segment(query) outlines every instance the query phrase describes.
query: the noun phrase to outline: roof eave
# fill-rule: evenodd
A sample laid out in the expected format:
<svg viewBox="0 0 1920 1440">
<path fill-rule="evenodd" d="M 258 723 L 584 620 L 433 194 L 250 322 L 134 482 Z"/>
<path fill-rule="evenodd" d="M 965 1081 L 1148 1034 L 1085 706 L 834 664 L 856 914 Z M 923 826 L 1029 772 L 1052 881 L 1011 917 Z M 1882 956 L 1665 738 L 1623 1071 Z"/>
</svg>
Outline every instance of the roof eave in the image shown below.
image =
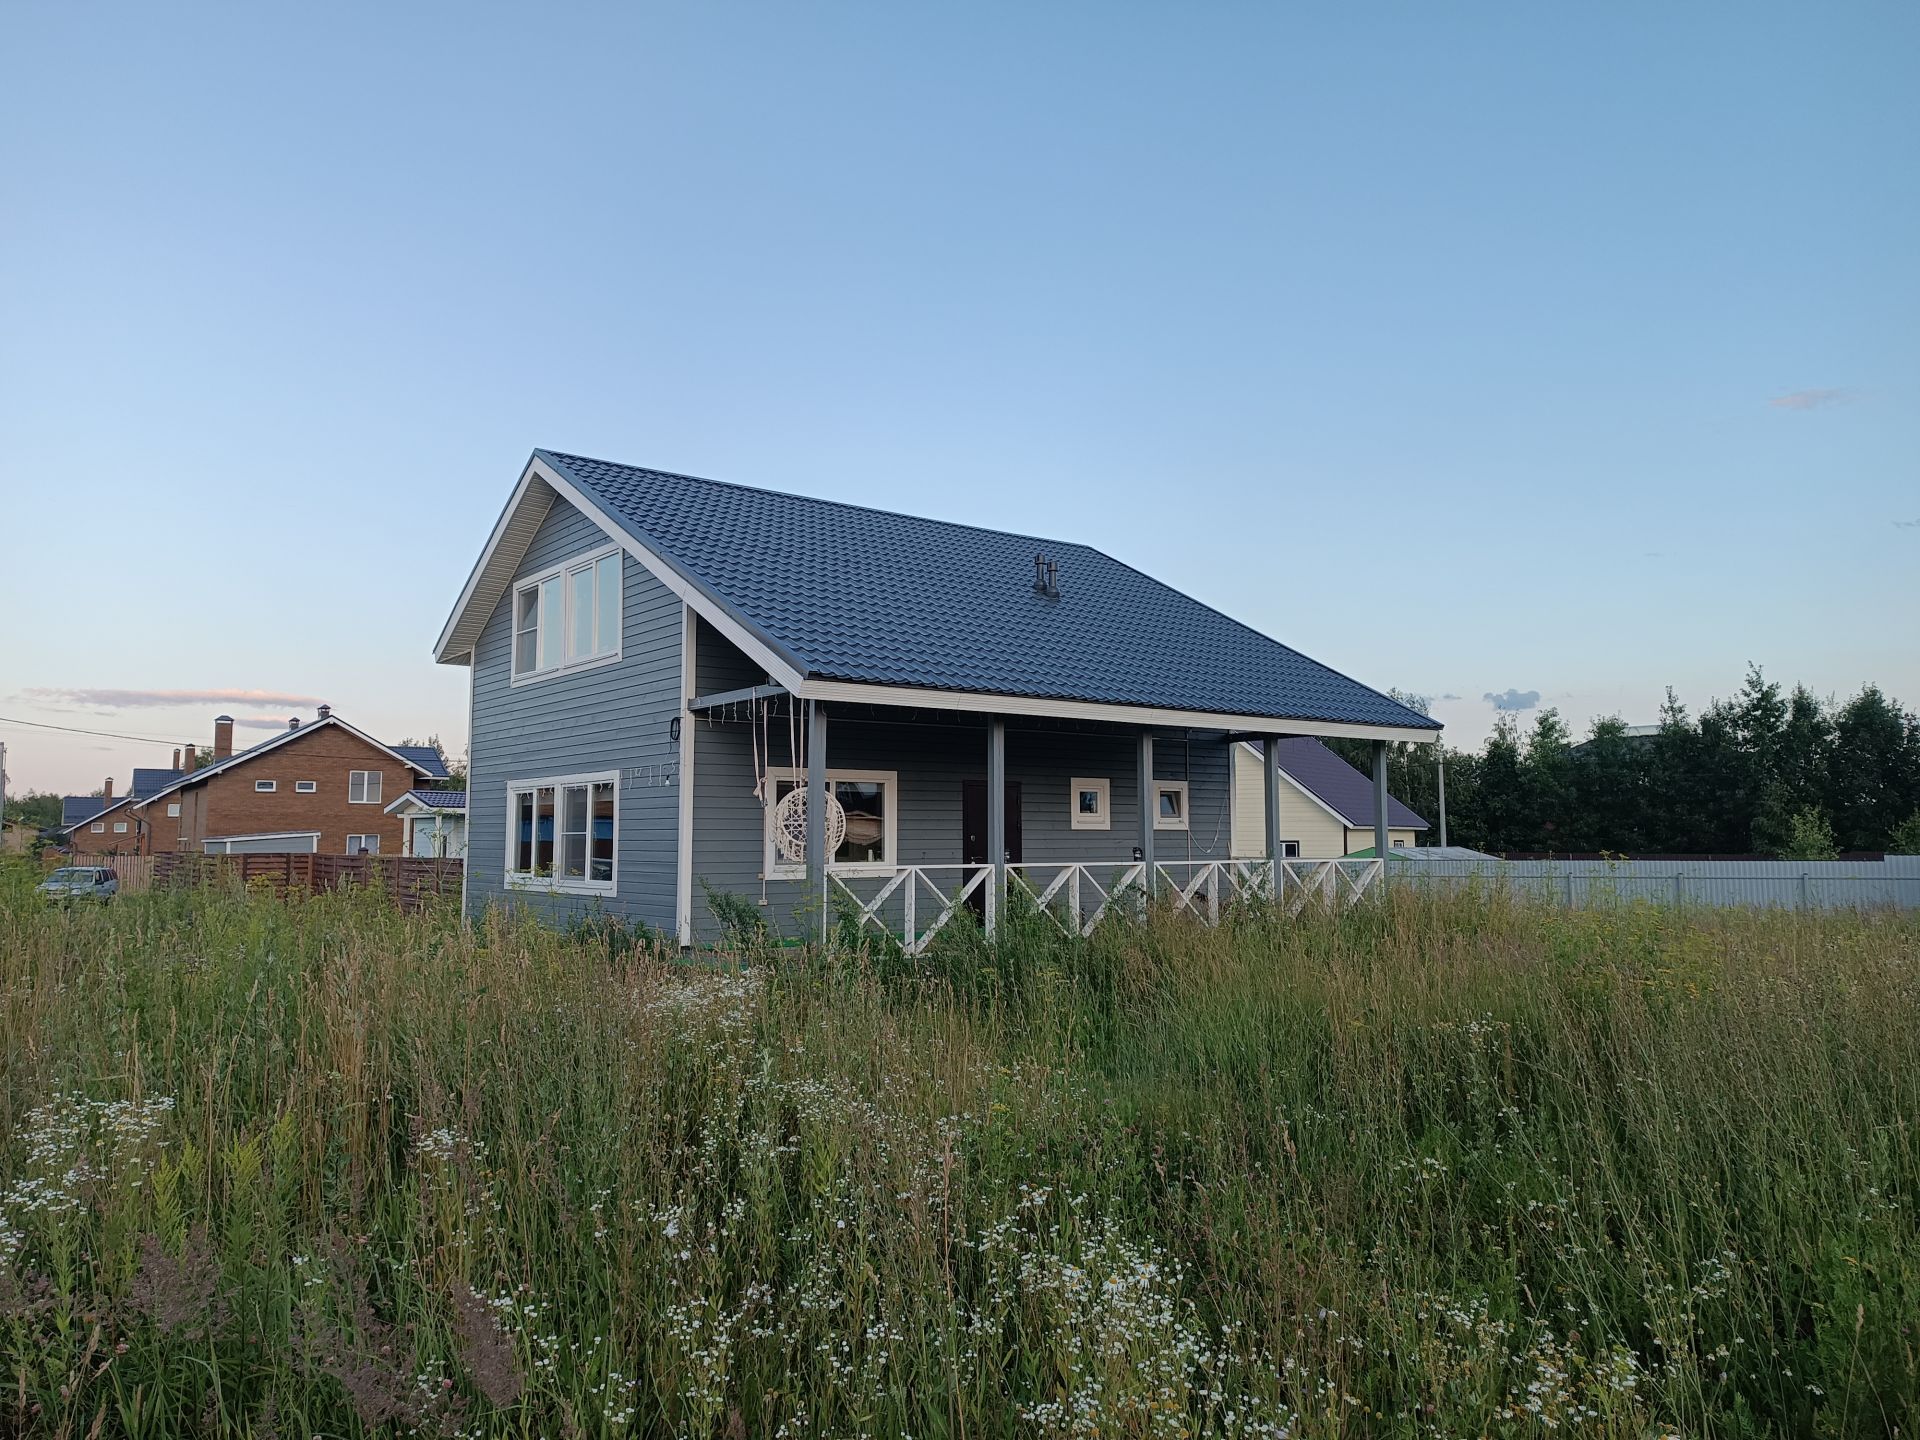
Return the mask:
<svg viewBox="0 0 1920 1440">
<path fill-rule="evenodd" d="M 1432 744 L 1440 738 L 1440 731 L 1320 720 L 1302 717 L 1276 717 L 1040 697 L 811 679 L 798 686 L 794 693 L 805 699 L 1036 717 L 1095 720 L 1147 727 L 1181 727 L 1229 731 L 1254 731 L 1278 736 L 1309 735 L 1325 738 L 1365 738 Z"/>
<path fill-rule="evenodd" d="M 773 679 L 790 690 L 796 689 L 809 673 L 805 660 L 792 652 L 667 551 L 655 538 L 622 520 L 551 452 L 535 449 L 434 649 L 437 663 L 471 663 L 480 632 L 509 587 L 526 549 L 524 544 L 508 565 L 492 565 L 510 530 L 517 509 L 527 501 L 535 479 L 584 514 L 682 600 L 752 658 L 760 662 Z M 491 584 L 482 584 L 490 572 L 497 576 Z"/>
</svg>

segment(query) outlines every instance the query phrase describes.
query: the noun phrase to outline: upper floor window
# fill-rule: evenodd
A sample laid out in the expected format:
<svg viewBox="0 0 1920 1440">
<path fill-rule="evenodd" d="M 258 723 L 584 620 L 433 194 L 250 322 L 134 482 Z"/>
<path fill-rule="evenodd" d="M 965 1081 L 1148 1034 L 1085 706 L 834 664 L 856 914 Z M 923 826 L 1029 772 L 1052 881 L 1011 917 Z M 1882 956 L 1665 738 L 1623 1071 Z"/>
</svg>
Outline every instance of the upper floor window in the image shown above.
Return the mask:
<svg viewBox="0 0 1920 1440">
<path fill-rule="evenodd" d="M 93 822 L 90 827 L 91 833 L 98 834 L 105 833 L 105 822 Z"/>
<path fill-rule="evenodd" d="M 310 780 L 297 780 L 295 784 L 295 792 L 301 794 L 312 794 L 317 792 L 317 782 Z"/>
<path fill-rule="evenodd" d="M 277 781 L 269 779 L 256 780 L 254 787 L 257 793 L 271 793 L 277 791 Z"/>
<path fill-rule="evenodd" d="M 619 658 L 621 631 L 622 552 L 616 548 L 579 558 L 518 583 L 514 589 L 512 677 L 515 681 Z"/>
<path fill-rule="evenodd" d="M 354 804 L 378 804 L 382 798 L 383 773 L 379 771 L 354 770 L 350 772 L 349 781 L 348 802 Z"/>
<path fill-rule="evenodd" d="M 178 818 L 181 813 L 181 807 L 179 802 L 170 802 L 167 807 L 167 816 L 170 818 Z"/>
<path fill-rule="evenodd" d="M 124 821 L 116 821 L 114 824 L 114 833 L 119 834 L 125 834 L 128 830 L 128 824 Z"/>
</svg>

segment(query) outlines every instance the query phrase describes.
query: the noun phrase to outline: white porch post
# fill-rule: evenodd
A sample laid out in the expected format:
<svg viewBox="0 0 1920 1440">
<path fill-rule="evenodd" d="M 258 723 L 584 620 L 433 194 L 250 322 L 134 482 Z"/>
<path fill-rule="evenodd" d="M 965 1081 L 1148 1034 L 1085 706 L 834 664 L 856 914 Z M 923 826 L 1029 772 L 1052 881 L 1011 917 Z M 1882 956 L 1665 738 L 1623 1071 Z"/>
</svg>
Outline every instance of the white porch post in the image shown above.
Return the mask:
<svg viewBox="0 0 1920 1440">
<path fill-rule="evenodd" d="M 819 702 L 810 700 L 808 704 L 806 846 L 809 892 L 820 906 L 820 938 L 824 944 L 828 934 L 827 854 L 826 749 L 827 717 Z"/>
<path fill-rule="evenodd" d="M 1280 790 L 1277 736 L 1268 735 L 1264 741 L 1264 759 L 1263 768 L 1266 848 L 1270 863 L 1270 896 L 1276 900 L 1280 897 L 1282 887 L 1280 881 L 1283 858 L 1279 809 Z"/>
<path fill-rule="evenodd" d="M 1381 739 L 1372 742 L 1373 795 L 1375 814 L 1374 828 L 1376 857 L 1381 863 L 1381 877 L 1384 884 L 1386 872 L 1385 868 L 1389 845 L 1387 770 L 1387 743 Z"/>
<path fill-rule="evenodd" d="M 1139 842 L 1140 857 L 1144 864 L 1142 875 L 1145 894 L 1150 901 L 1156 890 L 1156 868 L 1154 845 L 1157 804 L 1154 788 L 1153 737 L 1151 731 L 1143 728 L 1139 733 L 1138 748 Z"/>
<path fill-rule="evenodd" d="M 997 716 L 989 719 L 987 770 L 987 846 L 992 872 L 990 887 L 985 901 L 986 932 L 990 938 L 996 935 L 1007 897 L 1007 860 L 1005 798 L 1006 788 L 1005 721 Z"/>
</svg>

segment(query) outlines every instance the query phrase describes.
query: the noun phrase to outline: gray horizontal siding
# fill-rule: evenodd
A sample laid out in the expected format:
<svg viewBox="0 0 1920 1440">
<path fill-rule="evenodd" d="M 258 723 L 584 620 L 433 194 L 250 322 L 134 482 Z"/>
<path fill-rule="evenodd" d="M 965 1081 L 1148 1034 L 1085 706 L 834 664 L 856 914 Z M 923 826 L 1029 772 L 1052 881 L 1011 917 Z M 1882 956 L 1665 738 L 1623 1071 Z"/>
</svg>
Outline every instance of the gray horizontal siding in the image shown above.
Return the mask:
<svg viewBox="0 0 1920 1440">
<path fill-rule="evenodd" d="M 669 731 L 680 704 L 681 601 L 629 555 L 623 559 L 622 658 L 613 664 L 517 686 L 510 684 L 511 590 L 484 626 L 475 654 L 469 790 L 468 911 L 476 914 L 490 904 L 507 904 L 561 923 L 599 909 L 670 932 L 675 925 L 678 788 L 678 748 Z M 615 896 L 587 897 L 506 889 L 507 784 L 528 778 L 604 770 L 620 772 Z M 607 544 L 605 533 L 566 502 L 556 499 L 516 573 L 518 579 Z"/>
<path fill-rule="evenodd" d="M 1010 719 L 1006 744 L 1008 778 L 1021 784 L 1022 855 L 1026 862 L 1130 861 L 1138 838 L 1137 733 L 1117 726 L 1065 731 Z M 986 776 L 986 716 L 922 712 L 911 720 L 851 718 L 828 709 L 828 769 L 896 772 L 898 864 L 957 864 L 962 858 L 962 782 Z M 743 706 L 733 714 L 695 721 L 694 907 L 697 940 L 709 941 L 718 933 L 702 886 L 761 903 L 769 924 L 789 935 L 804 929 L 804 887 L 799 881 L 763 880 L 765 812 L 755 796 L 754 736 Z M 1231 846 L 1229 744 L 1221 732 L 1155 731 L 1155 778 L 1189 781 L 1190 829 L 1156 832 L 1156 857 L 1163 862 L 1225 859 Z M 758 684 L 765 679 L 740 652 L 703 624 L 696 644 L 697 690 L 712 693 Z M 1112 829 L 1078 832 L 1070 827 L 1069 784 L 1074 777 L 1105 777 L 1111 781 Z M 766 738 L 773 768 L 804 767 L 804 742 L 796 765 L 788 717 L 777 706 Z"/>
</svg>

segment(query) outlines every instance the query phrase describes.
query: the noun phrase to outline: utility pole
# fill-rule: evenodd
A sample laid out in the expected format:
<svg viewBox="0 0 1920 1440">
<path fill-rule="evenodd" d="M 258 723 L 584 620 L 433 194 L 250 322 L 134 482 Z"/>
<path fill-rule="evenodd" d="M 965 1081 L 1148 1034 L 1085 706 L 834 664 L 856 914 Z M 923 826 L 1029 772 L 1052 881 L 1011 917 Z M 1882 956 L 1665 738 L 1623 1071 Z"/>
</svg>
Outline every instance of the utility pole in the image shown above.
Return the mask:
<svg viewBox="0 0 1920 1440">
<path fill-rule="evenodd" d="M 1444 849 L 1448 844 L 1447 816 L 1444 771 L 1444 743 L 1436 743 L 1439 821 L 1439 844 Z"/>
</svg>

